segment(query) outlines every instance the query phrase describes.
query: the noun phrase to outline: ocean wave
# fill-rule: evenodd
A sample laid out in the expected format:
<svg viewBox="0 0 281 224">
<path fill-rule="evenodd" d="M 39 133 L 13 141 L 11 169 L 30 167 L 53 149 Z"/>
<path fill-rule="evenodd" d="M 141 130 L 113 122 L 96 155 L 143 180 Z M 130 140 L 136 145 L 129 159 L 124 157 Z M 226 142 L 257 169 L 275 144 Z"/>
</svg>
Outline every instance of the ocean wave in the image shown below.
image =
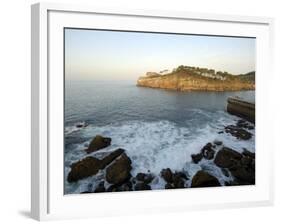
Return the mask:
<svg viewBox="0 0 281 224">
<path fill-rule="evenodd" d="M 79 128 L 79 135 L 84 138 L 89 140 L 77 145 L 73 150 L 69 151 L 65 154 L 65 177 L 70 170 L 70 165 L 75 162 L 89 155 L 84 152 L 85 147 L 95 135 L 100 135 L 112 138 L 112 145 L 97 152 L 92 153 L 91 155 L 97 157 L 101 154 L 119 148 L 125 149 L 127 154 L 131 159 L 133 168 L 131 172 L 134 177 L 139 172 L 159 174 L 163 168 L 169 168 L 174 171 L 180 171 L 185 170 L 192 177 L 197 169 L 207 169 L 212 174 L 217 177 L 220 182 L 229 181 L 229 179 L 223 175 L 221 170 L 213 166 L 209 163 L 203 162 L 195 166 L 191 165 L 191 155 L 199 152 L 206 143 L 216 141 L 214 140 L 222 141 L 224 145 L 240 152 L 245 148 L 253 152 L 255 151 L 255 137 L 247 141 L 238 140 L 229 134 L 225 133 L 217 134 L 227 125 L 235 123 L 239 118 L 228 114 L 220 111 L 211 115 L 207 114 L 206 117 L 211 118 L 206 122 L 201 123 L 196 120 L 185 121 L 185 125 L 181 126 L 173 122 L 164 120 L 152 122 L 138 121 L 131 121 L 123 122 L 102 126 L 96 126 L 90 125 L 84 128 Z M 93 176 L 79 181 L 78 184 L 69 184 L 66 180 L 66 193 L 72 193 L 81 192 L 88 189 L 94 185 L 97 181 L 98 176 Z M 164 189 L 164 181 L 158 176 L 151 185 L 152 189 Z M 200 110 L 199 113 L 204 113 Z"/>
</svg>

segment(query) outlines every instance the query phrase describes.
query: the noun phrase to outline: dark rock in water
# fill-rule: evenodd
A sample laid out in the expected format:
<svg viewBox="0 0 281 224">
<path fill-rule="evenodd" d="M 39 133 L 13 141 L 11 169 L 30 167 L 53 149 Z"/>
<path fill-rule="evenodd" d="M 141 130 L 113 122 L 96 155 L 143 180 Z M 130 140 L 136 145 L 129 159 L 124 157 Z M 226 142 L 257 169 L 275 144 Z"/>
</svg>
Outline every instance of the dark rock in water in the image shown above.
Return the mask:
<svg viewBox="0 0 281 224">
<path fill-rule="evenodd" d="M 100 170 L 101 166 L 101 160 L 97 159 L 93 157 L 87 157 L 82 160 L 75 163 L 71 165 L 71 170 L 69 174 L 68 175 L 68 179 L 67 177 L 68 182 L 74 182 L 84 178 L 87 177 L 94 175 Z"/>
<path fill-rule="evenodd" d="M 183 188 L 185 187 L 185 183 L 184 178 L 183 180 L 181 174 L 177 173 L 173 175 L 173 184 L 175 188 Z"/>
<path fill-rule="evenodd" d="M 248 185 L 255 184 L 255 170 L 253 169 L 248 169 L 245 167 L 241 166 L 237 166 L 237 167 L 230 169 L 231 173 L 236 179 L 240 185 Z"/>
<path fill-rule="evenodd" d="M 250 124 L 248 124 L 250 123 L 244 120 L 240 119 L 240 121 L 239 119 L 236 125 L 236 126 L 241 128 L 245 128 L 249 130 L 255 129 L 254 128 L 254 126 Z"/>
<path fill-rule="evenodd" d="M 193 162 L 197 164 L 197 163 L 201 161 L 203 157 L 203 154 L 201 153 L 197 153 L 199 154 L 192 154 L 191 157 Z"/>
<path fill-rule="evenodd" d="M 247 167 L 251 166 L 252 162 L 252 158 L 247 156 L 245 156 L 241 158 L 240 162 L 242 166 L 246 166 Z"/>
<path fill-rule="evenodd" d="M 108 183 L 114 184 L 118 184 L 122 183 L 130 178 L 131 176 L 130 172 L 132 168 L 131 165 L 131 161 L 129 157 L 124 153 L 121 156 L 115 160 L 115 162 L 110 165 L 106 170 L 106 179 Z"/>
<path fill-rule="evenodd" d="M 168 183 L 172 183 L 173 181 L 173 174 L 170 168 L 166 168 L 168 169 L 162 169 L 161 173 L 161 177 Z"/>
<path fill-rule="evenodd" d="M 151 190 L 151 187 L 149 185 L 142 182 L 141 183 L 137 183 L 134 188 L 136 191 L 145 190 Z"/>
<path fill-rule="evenodd" d="M 243 149 L 242 155 L 243 154 L 245 156 L 247 156 L 253 159 L 255 159 L 255 153 L 251 152 L 248 150 L 244 148 Z"/>
<path fill-rule="evenodd" d="M 107 156 L 102 159 L 103 167 L 104 168 L 108 165 L 123 153 L 124 153 L 125 150 L 120 148 L 116 150 L 115 150 L 112 152 Z"/>
<path fill-rule="evenodd" d="M 85 151 L 88 153 L 94 152 L 109 146 L 111 143 L 111 138 L 104 137 L 99 135 L 97 135 L 91 142 L 87 150 Z"/>
<path fill-rule="evenodd" d="M 174 189 L 175 188 L 173 184 L 169 183 L 168 182 L 165 186 L 165 189 Z"/>
<path fill-rule="evenodd" d="M 199 171 L 193 176 L 192 180 L 191 187 L 210 187 L 221 186 L 219 182 L 215 177 L 204 171 Z"/>
<path fill-rule="evenodd" d="M 201 149 L 201 153 L 205 159 L 210 160 L 214 158 L 215 151 L 212 149 L 212 145 L 213 144 L 209 143 L 207 144 Z"/>
<path fill-rule="evenodd" d="M 222 168 L 228 168 L 232 167 L 238 163 L 236 162 L 242 158 L 242 155 L 239 153 L 229 148 L 225 147 L 222 148 L 216 155 L 214 162 L 216 165 Z"/>
<path fill-rule="evenodd" d="M 154 176 L 152 174 L 138 173 L 136 176 L 136 178 L 137 180 L 145 183 L 148 184 L 154 179 Z"/>
<path fill-rule="evenodd" d="M 222 145 L 222 141 L 215 140 L 214 143 L 214 144 L 218 146 Z"/>
<path fill-rule="evenodd" d="M 168 167 L 167 169 L 163 169 L 161 172 L 161 175 L 163 178 L 167 183 L 165 187 L 166 189 L 179 188 L 184 188 L 185 186 L 185 181 L 189 179 L 187 177 L 183 172 L 177 172 L 173 173 Z"/>
<path fill-rule="evenodd" d="M 251 156 L 245 156 L 245 154 L 241 154 L 231 149 L 224 147 L 223 149 L 218 152 L 214 161 L 214 163 L 218 166 L 222 168 L 228 168 L 232 175 L 235 179 L 235 183 L 237 183 L 237 185 L 242 185 L 255 184 L 255 159 L 250 157 Z M 222 169 L 222 170 L 225 175 L 224 169 Z M 230 184 L 235 184 L 231 182 Z M 249 155 L 253 156 L 252 154 Z"/>
<path fill-rule="evenodd" d="M 221 168 L 222 172 L 224 175 L 224 176 L 229 177 L 229 173 L 227 169 L 225 168 Z"/>
<path fill-rule="evenodd" d="M 127 180 L 120 184 L 115 184 L 110 186 L 106 191 L 109 192 L 115 192 L 126 191 L 130 191 L 134 190 L 132 188 L 132 184 L 128 178 Z"/>
<path fill-rule="evenodd" d="M 90 156 L 72 164 L 70 173 L 68 175 L 68 179 L 67 177 L 68 182 L 74 182 L 79 180 L 96 174 L 101 169 L 103 169 L 115 159 L 123 153 L 125 151 L 122 149 L 117 149 L 101 160 Z"/>
<path fill-rule="evenodd" d="M 99 193 L 107 191 L 106 190 L 104 186 L 104 181 L 103 181 L 99 183 L 97 187 L 94 191 L 94 193 Z"/>
<path fill-rule="evenodd" d="M 177 177 L 177 176 L 183 179 L 188 180 L 189 179 L 186 175 L 185 173 L 181 172 L 175 172 L 174 177 L 173 178 Z"/>
<path fill-rule="evenodd" d="M 247 140 L 249 140 L 252 136 L 253 135 L 249 132 L 243 129 L 233 125 L 228 125 L 230 126 L 226 126 L 225 129 L 226 133 L 230 133 L 230 134 L 238 139 Z"/>
</svg>

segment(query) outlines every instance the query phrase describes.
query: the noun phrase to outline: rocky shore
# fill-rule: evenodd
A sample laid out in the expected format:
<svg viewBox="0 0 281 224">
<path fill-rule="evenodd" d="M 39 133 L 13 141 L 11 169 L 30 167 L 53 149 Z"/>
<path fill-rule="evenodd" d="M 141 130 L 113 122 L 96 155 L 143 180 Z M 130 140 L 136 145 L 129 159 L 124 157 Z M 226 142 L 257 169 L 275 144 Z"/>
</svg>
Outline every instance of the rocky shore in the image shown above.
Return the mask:
<svg viewBox="0 0 281 224">
<path fill-rule="evenodd" d="M 255 184 L 255 154 L 244 147 L 242 153 L 232 149 L 222 141 L 215 140 L 212 142 L 207 142 L 205 146 L 196 154 L 192 154 L 190 158 L 186 158 L 187 162 L 186 166 L 179 170 L 172 170 L 168 167 L 163 167 L 160 173 L 153 173 L 149 170 L 132 175 L 132 162 L 125 150 L 120 148 L 106 152 L 106 148 L 111 145 L 111 138 L 98 135 L 94 137 L 85 151 L 89 155 L 82 159 L 73 163 L 70 171 L 67 176 L 67 181 L 74 184 L 83 179 L 100 174 L 99 182 L 94 184 L 95 187 L 79 193 L 93 193 L 106 192 L 129 191 L 150 190 L 153 183 L 159 181 L 165 182 L 163 188 L 168 189 L 190 188 L 205 187 L 232 186 L 239 185 L 251 185 Z M 239 120 L 236 124 L 232 124 L 224 127 L 225 128 L 216 134 L 226 133 L 239 141 L 246 141 L 252 138 L 250 130 L 254 129 L 254 124 L 248 122 L 244 120 Z M 208 169 L 203 164 L 207 161 L 212 166 L 219 170 L 229 181 L 221 181 Z M 96 158 L 95 153 L 103 149 L 104 156 Z"/>
</svg>

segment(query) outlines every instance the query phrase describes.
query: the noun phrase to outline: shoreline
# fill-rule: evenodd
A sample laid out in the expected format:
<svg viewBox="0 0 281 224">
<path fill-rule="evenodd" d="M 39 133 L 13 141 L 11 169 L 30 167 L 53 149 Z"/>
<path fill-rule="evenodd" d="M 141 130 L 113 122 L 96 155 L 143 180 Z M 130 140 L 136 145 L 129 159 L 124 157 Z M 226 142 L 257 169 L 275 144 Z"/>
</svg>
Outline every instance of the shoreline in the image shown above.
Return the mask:
<svg viewBox="0 0 281 224">
<path fill-rule="evenodd" d="M 98 180 L 88 190 L 79 192 L 71 192 L 74 193 L 91 193 L 104 192 L 125 191 L 148 190 L 155 190 L 156 181 L 162 181 L 163 188 L 156 189 L 170 189 L 181 188 L 200 187 L 223 186 L 232 186 L 250 184 L 255 184 L 254 176 L 255 170 L 254 165 L 255 157 L 255 153 L 247 150 L 240 153 L 230 148 L 223 142 L 206 142 L 205 146 L 196 154 L 192 154 L 192 162 L 187 162 L 186 167 L 182 167 L 182 170 L 174 170 L 169 167 L 163 167 L 160 173 L 145 172 L 132 175 L 132 163 L 131 158 L 127 154 L 125 149 L 117 149 L 98 161 L 94 159 L 90 162 L 84 159 L 90 157 L 95 158 L 95 156 L 88 156 L 83 159 L 76 162 L 71 165 L 73 171 L 75 166 L 76 168 L 76 176 L 84 177 L 71 183 L 78 184 L 80 180 L 83 180 L 96 175 Z M 240 141 L 246 141 L 252 137 L 248 130 L 253 130 L 255 125 L 240 119 L 235 125 L 228 125 L 221 131 L 227 133 Z M 115 181 L 107 177 L 107 173 L 118 169 L 125 172 L 126 175 Z M 229 180 L 223 183 L 207 168 L 212 165 L 214 169 Z M 82 175 L 83 171 L 79 167 L 87 165 L 92 172 Z M 225 158 L 224 154 L 228 155 L 237 162 L 234 164 L 230 164 L 227 158 Z M 107 136 L 107 141 L 103 142 L 102 148 L 106 149 L 110 144 Z M 114 166 L 115 168 L 108 172 L 110 166 Z M 118 172 L 111 176 L 118 176 Z M 250 173 L 244 171 L 250 169 Z M 97 146 L 94 150 L 99 150 Z M 110 154 L 115 153 L 115 156 Z M 117 162 L 121 159 L 122 162 Z M 192 174 L 196 170 L 198 171 Z M 219 131 L 217 134 L 220 135 Z"/>
</svg>

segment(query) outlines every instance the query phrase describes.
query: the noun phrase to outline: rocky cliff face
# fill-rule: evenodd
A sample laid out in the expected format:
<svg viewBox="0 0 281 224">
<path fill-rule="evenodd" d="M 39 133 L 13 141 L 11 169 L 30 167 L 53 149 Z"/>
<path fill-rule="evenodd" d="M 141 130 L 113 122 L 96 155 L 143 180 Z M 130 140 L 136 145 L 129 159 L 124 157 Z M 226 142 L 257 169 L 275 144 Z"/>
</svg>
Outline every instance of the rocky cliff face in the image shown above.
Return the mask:
<svg viewBox="0 0 281 224">
<path fill-rule="evenodd" d="M 189 69 L 193 67 L 181 67 L 166 75 L 161 75 L 154 72 L 152 76 L 150 71 L 147 76 L 141 77 L 137 80 L 137 86 L 156 88 L 175 90 L 182 91 L 232 91 L 251 90 L 255 90 L 255 83 L 254 78 L 245 78 L 241 75 L 237 76 L 226 73 L 219 72 L 215 73 L 214 70 L 209 70 L 201 72 L 200 68 Z"/>
</svg>

